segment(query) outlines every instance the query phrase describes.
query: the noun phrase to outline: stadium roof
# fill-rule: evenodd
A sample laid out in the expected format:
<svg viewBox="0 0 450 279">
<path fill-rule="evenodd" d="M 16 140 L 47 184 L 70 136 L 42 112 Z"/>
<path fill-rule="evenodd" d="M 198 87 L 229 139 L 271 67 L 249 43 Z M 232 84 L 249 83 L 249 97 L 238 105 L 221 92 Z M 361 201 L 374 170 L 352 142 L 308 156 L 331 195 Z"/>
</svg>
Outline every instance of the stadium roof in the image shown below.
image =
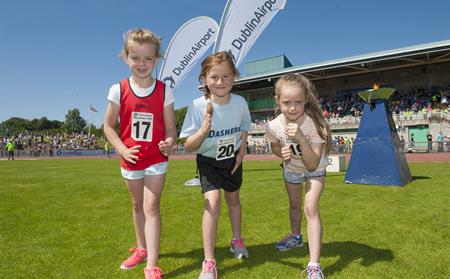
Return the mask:
<svg viewBox="0 0 450 279">
<path fill-rule="evenodd" d="M 236 80 L 234 85 L 240 90 L 248 88 L 257 88 L 261 86 L 266 87 L 267 83 L 286 73 L 301 73 L 312 80 L 322 80 L 332 78 L 350 76 L 375 72 L 391 70 L 445 62 L 450 62 L 450 40 L 445 40 L 436 42 L 371 53 L 344 58 L 325 61 L 317 63 L 303 65 L 286 68 L 280 70 L 252 75 L 242 77 Z"/>
</svg>

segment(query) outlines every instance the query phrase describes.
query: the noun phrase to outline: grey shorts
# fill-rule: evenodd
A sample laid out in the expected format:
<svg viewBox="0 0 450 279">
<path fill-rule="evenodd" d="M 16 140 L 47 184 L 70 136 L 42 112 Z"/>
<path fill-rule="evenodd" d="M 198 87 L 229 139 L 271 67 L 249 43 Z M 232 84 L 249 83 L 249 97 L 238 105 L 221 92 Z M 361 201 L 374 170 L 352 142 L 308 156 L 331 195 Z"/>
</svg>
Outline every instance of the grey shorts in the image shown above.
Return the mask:
<svg viewBox="0 0 450 279">
<path fill-rule="evenodd" d="M 307 178 L 316 177 L 322 177 L 326 174 L 325 170 L 321 171 L 310 172 L 302 173 L 298 173 L 290 172 L 285 169 L 283 171 L 283 176 L 285 181 L 292 184 L 300 184 L 304 182 Z"/>
</svg>

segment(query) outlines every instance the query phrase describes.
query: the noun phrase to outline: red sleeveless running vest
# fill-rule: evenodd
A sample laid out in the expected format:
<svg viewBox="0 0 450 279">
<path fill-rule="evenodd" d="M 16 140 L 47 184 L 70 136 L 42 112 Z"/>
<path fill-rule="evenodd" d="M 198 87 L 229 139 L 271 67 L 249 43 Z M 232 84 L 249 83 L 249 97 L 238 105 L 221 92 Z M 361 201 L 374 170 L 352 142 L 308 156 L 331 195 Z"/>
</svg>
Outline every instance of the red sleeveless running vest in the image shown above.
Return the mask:
<svg viewBox="0 0 450 279">
<path fill-rule="evenodd" d="M 167 161 L 167 157 L 161 154 L 158 145 L 160 141 L 165 139 L 164 109 L 165 89 L 165 84 L 158 80 L 152 93 L 148 96 L 144 97 L 137 96 L 133 91 L 130 85 L 129 79 L 125 79 L 120 82 L 120 131 L 121 139 L 125 145 L 129 148 L 136 145 L 142 146 L 137 154 L 138 158 L 135 164 L 130 163 L 121 158 L 121 167 L 127 170 L 143 170 L 154 164 Z"/>
</svg>

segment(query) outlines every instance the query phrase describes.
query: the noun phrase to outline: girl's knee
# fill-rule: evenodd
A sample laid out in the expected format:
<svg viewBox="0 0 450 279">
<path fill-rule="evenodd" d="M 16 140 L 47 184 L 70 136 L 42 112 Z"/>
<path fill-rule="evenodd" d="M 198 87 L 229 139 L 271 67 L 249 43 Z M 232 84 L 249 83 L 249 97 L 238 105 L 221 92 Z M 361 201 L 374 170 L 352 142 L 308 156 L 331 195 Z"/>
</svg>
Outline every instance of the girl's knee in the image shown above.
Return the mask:
<svg viewBox="0 0 450 279">
<path fill-rule="evenodd" d="M 238 191 L 236 192 L 226 192 L 224 196 L 228 206 L 230 207 L 239 206 L 240 204 L 239 192 Z"/>
<path fill-rule="evenodd" d="M 211 206 L 205 207 L 205 212 L 210 215 L 210 216 L 214 218 L 218 218 L 220 214 L 220 205 L 216 206 Z"/>
<path fill-rule="evenodd" d="M 132 201 L 132 206 L 133 212 L 138 213 L 142 213 L 144 210 L 143 203 L 141 202 L 136 201 Z"/>
<path fill-rule="evenodd" d="M 298 202 L 298 204 L 290 204 L 289 209 L 293 211 L 301 211 L 301 206 Z"/>
<path fill-rule="evenodd" d="M 304 209 L 305 215 L 308 219 L 317 217 L 319 214 L 319 209 L 317 204 L 310 202 L 305 202 L 305 203 Z"/>
<path fill-rule="evenodd" d="M 212 216 L 216 217 L 219 216 L 220 212 L 220 200 L 211 199 L 213 200 L 207 199 L 205 202 L 204 208 L 206 212 L 207 212 Z"/>
<path fill-rule="evenodd" d="M 230 207 L 240 207 L 240 199 L 227 199 L 226 202 L 227 202 L 227 206 Z"/>
<path fill-rule="evenodd" d="M 299 199 L 294 200 L 290 199 L 289 202 L 289 206 L 290 210 L 301 210 L 301 200 Z"/>
<path fill-rule="evenodd" d="M 143 209 L 146 216 L 156 216 L 160 215 L 160 206 L 159 202 L 156 202 L 152 203 L 144 203 Z"/>
</svg>

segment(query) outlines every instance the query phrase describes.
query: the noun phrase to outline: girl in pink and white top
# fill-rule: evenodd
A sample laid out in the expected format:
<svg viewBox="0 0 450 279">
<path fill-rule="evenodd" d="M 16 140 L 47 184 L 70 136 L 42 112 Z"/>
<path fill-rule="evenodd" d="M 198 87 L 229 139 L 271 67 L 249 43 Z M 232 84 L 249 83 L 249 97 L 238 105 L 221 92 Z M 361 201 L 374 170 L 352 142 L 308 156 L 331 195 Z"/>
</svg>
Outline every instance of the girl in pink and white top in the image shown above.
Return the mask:
<svg viewBox="0 0 450 279">
<path fill-rule="evenodd" d="M 328 163 L 327 156 L 331 146 L 331 133 L 328 125 L 323 116 L 322 111 L 315 96 L 315 88 L 309 80 L 302 75 L 288 74 L 283 76 L 276 82 L 275 87 L 276 94 L 275 99 L 281 114 L 269 123 L 266 129 L 266 139 L 270 144 L 273 153 L 283 159 L 283 175 L 289 199 L 289 211 L 291 231 L 286 237 L 277 243 L 276 248 L 281 251 L 286 251 L 292 248 L 303 246 L 303 239 L 300 231 L 301 223 L 302 183 L 306 182 L 305 202 L 304 209 L 307 222 L 307 231 L 310 257 L 310 261 L 305 271 L 308 278 L 324 278 L 319 262 L 322 234 L 322 226 L 319 211 L 319 201 L 324 185 L 325 170 Z"/>
</svg>

